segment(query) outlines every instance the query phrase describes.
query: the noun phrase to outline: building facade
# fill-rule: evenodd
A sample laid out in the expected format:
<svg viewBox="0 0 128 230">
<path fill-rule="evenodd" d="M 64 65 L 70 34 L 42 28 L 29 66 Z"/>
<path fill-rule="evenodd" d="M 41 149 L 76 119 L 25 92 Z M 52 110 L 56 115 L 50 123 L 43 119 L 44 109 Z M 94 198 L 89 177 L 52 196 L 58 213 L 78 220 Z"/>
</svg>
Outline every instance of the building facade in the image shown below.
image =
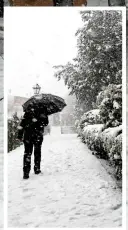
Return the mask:
<svg viewBox="0 0 128 230">
<path fill-rule="evenodd" d="M 8 98 L 8 117 L 11 118 L 16 112 L 18 117 L 24 116 L 23 115 L 23 110 L 22 106 L 26 101 L 27 100 L 29 99 L 25 97 L 15 96 L 13 96 L 9 95 Z"/>
</svg>

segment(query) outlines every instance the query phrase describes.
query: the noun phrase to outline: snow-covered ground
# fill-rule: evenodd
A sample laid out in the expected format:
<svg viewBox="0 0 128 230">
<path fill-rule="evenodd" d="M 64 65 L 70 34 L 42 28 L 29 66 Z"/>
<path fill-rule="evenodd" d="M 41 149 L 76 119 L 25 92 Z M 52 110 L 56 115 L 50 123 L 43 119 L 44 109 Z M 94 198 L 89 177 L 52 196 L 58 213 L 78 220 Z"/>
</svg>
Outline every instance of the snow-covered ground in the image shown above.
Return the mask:
<svg viewBox="0 0 128 230">
<path fill-rule="evenodd" d="M 29 180 L 22 180 L 22 166 L 23 146 L 20 147 L 8 154 L 8 227 L 85 227 L 116 227 L 121 226 L 122 216 L 121 191 L 117 188 L 115 183 L 102 166 L 96 157 L 95 158 L 83 143 L 82 144 L 75 134 L 58 135 L 57 136 L 53 135 L 49 135 L 45 136 L 42 148 L 42 174 L 36 176 L 33 172 L 33 165 Z"/>
</svg>

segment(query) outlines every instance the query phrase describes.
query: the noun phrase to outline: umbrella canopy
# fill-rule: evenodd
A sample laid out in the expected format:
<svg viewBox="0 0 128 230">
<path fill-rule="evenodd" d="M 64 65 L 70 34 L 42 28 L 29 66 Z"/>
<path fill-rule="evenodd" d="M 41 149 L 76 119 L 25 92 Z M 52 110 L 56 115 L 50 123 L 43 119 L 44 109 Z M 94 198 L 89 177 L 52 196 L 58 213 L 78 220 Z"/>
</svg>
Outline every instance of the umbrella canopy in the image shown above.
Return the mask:
<svg viewBox="0 0 128 230">
<path fill-rule="evenodd" d="M 63 98 L 50 94 L 41 94 L 33 96 L 22 105 L 23 107 L 24 112 L 25 112 L 31 109 L 32 108 L 43 111 L 48 115 L 55 114 L 53 113 L 61 112 L 62 110 L 66 105 L 66 104 Z"/>
</svg>

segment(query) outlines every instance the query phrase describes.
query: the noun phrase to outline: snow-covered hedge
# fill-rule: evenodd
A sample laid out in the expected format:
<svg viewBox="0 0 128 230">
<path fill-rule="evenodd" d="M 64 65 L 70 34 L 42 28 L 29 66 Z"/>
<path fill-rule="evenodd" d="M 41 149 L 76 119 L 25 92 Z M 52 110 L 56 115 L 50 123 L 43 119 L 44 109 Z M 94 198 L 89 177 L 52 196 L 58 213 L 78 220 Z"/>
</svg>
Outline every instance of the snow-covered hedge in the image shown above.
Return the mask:
<svg viewBox="0 0 128 230">
<path fill-rule="evenodd" d="M 83 131 L 84 141 L 92 151 L 93 150 L 95 149 L 95 141 L 97 137 L 99 134 L 100 133 L 103 131 L 104 127 L 104 125 L 102 124 L 95 124 L 93 125 L 88 125 L 84 127 Z"/>
<path fill-rule="evenodd" d="M 99 109 L 95 109 L 90 111 L 89 111 L 84 114 L 81 118 L 79 122 L 77 119 L 76 124 L 76 126 L 78 134 L 81 138 L 84 143 L 84 139 L 83 130 L 85 126 L 95 124 L 100 124 L 101 122 L 100 111 Z"/>
<path fill-rule="evenodd" d="M 81 125 L 86 123 L 91 124 L 100 124 L 101 123 L 100 110 L 99 109 L 96 109 L 89 111 L 85 113 L 82 117 L 80 121 Z"/>
<path fill-rule="evenodd" d="M 101 158 L 110 160 L 115 166 L 117 170 L 116 176 L 119 178 L 121 177 L 122 163 L 122 108 L 122 85 L 118 85 L 110 84 L 108 87 L 104 88 L 104 90 L 99 93 L 97 97 L 96 106 L 99 108 L 87 112 L 81 117 L 80 121 L 77 120 L 76 124 L 77 132 L 83 143 L 86 143 L 91 150 Z"/>
<path fill-rule="evenodd" d="M 117 178 L 121 178 L 122 166 L 122 125 L 118 126 L 119 127 L 114 127 L 106 129 L 103 128 L 105 128 L 104 124 L 96 124 L 92 125 L 87 125 L 83 130 L 82 136 L 84 144 L 85 142 L 89 148 L 90 149 L 97 155 L 101 158 L 105 159 L 110 160 L 112 164 L 116 167 L 116 174 Z"/>
<path fill-rule="evenodd" d="M 110 158 L 110 151 L 113 146 L 115 139 L 121 132 L 122 134 L 122 125 L 115 127 L 106 129 L 98 135 L 100 136 L 98 137 L 100 142 L 102 143 L 104 151 L 107 155 L 108 158 Z"/>
<path fill-rule="evenodd" d="M 110 159 L 113 163 L 114 161 L 114 165 L 116 169 L 116 175 L 119 180 L 122 176 L 122 134 L 121 134 L 119 135 L 115 138 L 115 139 L 112 147 L 110 151 Z"/>
</svg>

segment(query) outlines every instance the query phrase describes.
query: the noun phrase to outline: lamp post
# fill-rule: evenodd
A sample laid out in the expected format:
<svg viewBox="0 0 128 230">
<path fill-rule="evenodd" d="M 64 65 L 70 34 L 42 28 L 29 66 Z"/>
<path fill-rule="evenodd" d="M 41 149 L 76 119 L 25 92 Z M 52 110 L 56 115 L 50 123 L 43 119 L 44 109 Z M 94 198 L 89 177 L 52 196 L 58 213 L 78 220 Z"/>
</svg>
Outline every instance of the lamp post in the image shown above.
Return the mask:
<svg viewBox="0 0 128 230">
<path fill-rule="evenodd" d="M 39 84 L 37 84 L 33 87 L 34 93 L 34 95 L 38 95 L 40 91 L 41 87 L 40 88 Z"/>
</svg>

